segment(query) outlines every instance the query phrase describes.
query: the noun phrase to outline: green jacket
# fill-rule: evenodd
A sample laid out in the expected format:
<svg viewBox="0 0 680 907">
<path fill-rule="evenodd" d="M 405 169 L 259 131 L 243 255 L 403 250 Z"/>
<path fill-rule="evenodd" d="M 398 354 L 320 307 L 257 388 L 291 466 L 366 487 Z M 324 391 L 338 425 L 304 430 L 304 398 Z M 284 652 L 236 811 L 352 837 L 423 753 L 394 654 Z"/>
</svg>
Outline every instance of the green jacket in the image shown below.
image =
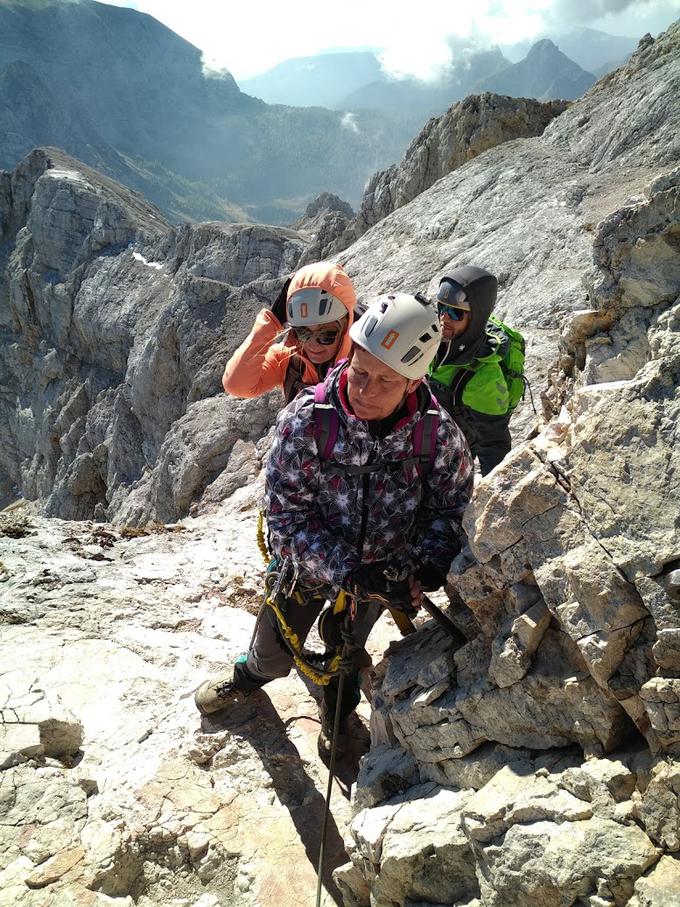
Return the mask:
<svg viewBox="0 0 680 907">
<path fill-rule="evenodd" d="M 507 385 L 500 363 L 502 358 L 498 353 L 493 351 L 489 354 L 475 359 L 469 363 L 460 365 L 444 364 L 437 367 L 431 365 L 428 376 L 434 381 L 449 389 L 453 405 L 467 407 L 474 411 L 488 415 L 506 415 L 509 408 L 509 397 Z"/>
<path fill-rule="evenodd" d="M 451 364 L 444 361 L 438 366 L 433 364 L 429 371 L 429 380 L 433 391 L 439 402 L 451 415 L 463 432 L 468 442 L 473 457 L 478 457 L 482 474 L 485 475 L 504 458 L 511 448 L 509 424 L 511 414 L 508 387 L 500 365 L 501 357 L 496 339 L 487 333 L 487 342 L 480 351 L 481 355 L 466 364 Z"/>
</svg>

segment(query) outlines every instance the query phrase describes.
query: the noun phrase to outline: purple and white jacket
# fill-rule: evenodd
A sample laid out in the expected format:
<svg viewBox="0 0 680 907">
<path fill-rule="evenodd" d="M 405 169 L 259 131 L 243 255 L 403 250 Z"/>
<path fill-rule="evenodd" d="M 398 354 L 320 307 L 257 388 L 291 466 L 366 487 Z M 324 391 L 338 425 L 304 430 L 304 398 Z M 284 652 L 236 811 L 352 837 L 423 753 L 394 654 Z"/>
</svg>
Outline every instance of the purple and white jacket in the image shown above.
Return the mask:
<svg viewBox="0 0 680 907">
<path fill-rule="evenodd" d="M 351 476 L 337 466 L 355 466 L 377 461 L 391 462 L 413 457 L 413 427 L 435 403 L 424 383 L 406 399 L 407 413 L 382 440 L 371 436 L 367 423 L 350 413 L 346 395 L 347 367 L 345 362 L 330 372 L 325 381 L 326 399 L 340 414 L 337 438 L 330 457 L 322 462 L 317 445 L 313 387 L 304 389 L 278 416 L 275 436 L 266 470 L 265 502 L 270 545 L 275 555 L 292 559 L 303 585 L 329 584 L 339 589 L 359 564 L 387 560 L 404 564 L 429 562 L 446 573 L 462 542 L 461 520 L 473 488 L 473 462 L 464 436 L 448 414 L 441 408 L 435 459 L 426 476 L 420 476 L 415 465 Z"/>
</svg>

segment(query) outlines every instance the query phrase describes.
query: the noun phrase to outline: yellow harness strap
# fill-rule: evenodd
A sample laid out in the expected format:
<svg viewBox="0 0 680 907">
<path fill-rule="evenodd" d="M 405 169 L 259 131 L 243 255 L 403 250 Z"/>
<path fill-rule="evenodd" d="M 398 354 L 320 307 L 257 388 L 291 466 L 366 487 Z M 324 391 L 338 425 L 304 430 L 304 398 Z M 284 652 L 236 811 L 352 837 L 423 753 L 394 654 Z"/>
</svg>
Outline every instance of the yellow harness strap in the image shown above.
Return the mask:
<svg viewBox="0 0 680 907">
<path fill-rule="evenodd" d="M 392 618 L 397 626 L 402 636 L 406 636 L 416 632 L 416 628 L 409 616 L 403 612 L 396 609 L 388 608 Z"/>
</svg>

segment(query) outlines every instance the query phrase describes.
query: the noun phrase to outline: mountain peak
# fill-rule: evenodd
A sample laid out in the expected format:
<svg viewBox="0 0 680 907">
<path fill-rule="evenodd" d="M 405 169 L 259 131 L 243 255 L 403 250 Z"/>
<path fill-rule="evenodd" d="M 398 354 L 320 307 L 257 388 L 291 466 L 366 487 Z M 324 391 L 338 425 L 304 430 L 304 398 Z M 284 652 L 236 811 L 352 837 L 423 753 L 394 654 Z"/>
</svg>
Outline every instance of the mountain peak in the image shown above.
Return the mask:
<svg viewBox="0 0 680 907">
<path fill-rule="evenodd" d="M 559 49 L 555 43 L 549 38 L 543 38 L 533 44 L 528 53 L 526 59 L 529 59 L 539 57 L 544 57 L 560 53 Z"/>
</svg>

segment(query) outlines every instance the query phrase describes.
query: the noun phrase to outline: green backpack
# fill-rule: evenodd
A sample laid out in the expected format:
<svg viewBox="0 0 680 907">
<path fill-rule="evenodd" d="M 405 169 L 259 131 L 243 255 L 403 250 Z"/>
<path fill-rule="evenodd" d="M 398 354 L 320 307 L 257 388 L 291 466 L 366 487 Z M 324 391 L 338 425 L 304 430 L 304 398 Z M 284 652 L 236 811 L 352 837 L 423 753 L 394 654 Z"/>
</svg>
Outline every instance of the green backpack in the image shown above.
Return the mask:
<svg viewBox="0 0 680 907">
<path fill-rule="evenodd" d="M 525 341 L 522 335 L 491 314 L 489 321 L 493 327 L 487 326 L 487 332 L 491 338 L 496 340 L 498 353 L 501 357 L 500 365 L 504 375 L 508 390 L 509 398 L 509 412 L 513 412 L 517 405 L 524 397 L 528 382 L 524 375 L 525 353 Z"/>
</svg>

